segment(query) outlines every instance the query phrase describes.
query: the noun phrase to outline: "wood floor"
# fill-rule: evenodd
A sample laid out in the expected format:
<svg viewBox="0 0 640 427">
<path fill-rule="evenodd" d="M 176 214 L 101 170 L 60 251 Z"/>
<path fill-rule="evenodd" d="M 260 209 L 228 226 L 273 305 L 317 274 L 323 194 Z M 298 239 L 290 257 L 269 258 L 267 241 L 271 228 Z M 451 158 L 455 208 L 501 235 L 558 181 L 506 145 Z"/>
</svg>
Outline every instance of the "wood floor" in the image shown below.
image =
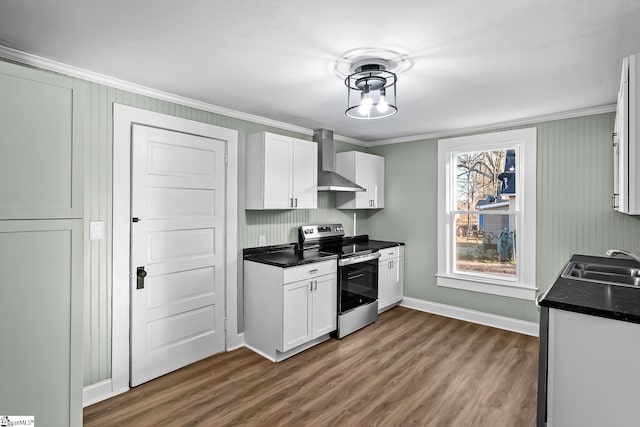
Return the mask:
<svg viewBox="0 0 640 427">
<path fill-rule="evenodd" d="M 523 427 L 535 425 L 538 338 L 528 336 L 398 307 L 381 315 L 378 322 L 339 341 L 332 339 L 276 365 L 245 348 L 214 356 L 135 388 L 123 394 L 84 409 L 84 426 L 192 426 L 460 426 Z"/>
</svg>

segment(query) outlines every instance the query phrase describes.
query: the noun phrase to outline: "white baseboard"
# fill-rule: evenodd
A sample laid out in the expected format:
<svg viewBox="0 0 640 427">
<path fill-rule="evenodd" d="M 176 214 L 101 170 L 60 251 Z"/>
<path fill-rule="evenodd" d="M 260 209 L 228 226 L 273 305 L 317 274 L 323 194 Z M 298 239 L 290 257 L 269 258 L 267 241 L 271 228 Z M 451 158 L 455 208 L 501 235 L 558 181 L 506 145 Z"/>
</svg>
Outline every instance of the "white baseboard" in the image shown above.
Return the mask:
<svg viewBox="0 0 640 427">
<path fill-rule="evenodd" d="M 112 388 L 112 379 L 109 379 L 87 386 L 83 388 L 83 408 L 115 396 L 123 393 L 129 390 L 128 387 L 123 389 L 114 391 Z"/>
<path fill-rule="evenodd" d="M 523 334 L 537 337 L 539 333 L 539 327 L 538 323 L 525 321 L 492 314 L 453 306 L 409 297 L 405 297 L 402 301 L 401 306 L 421 311 L 466 321 L 511 331 Z"/>
<path fill-rule="evenodd" d="M 244 333 L 238 333 L 234 338 L 229 340 L 227 343 L 227 350 L 225 351 L 232 351 L 245 346 L 244 337 Z"/>
</svg>

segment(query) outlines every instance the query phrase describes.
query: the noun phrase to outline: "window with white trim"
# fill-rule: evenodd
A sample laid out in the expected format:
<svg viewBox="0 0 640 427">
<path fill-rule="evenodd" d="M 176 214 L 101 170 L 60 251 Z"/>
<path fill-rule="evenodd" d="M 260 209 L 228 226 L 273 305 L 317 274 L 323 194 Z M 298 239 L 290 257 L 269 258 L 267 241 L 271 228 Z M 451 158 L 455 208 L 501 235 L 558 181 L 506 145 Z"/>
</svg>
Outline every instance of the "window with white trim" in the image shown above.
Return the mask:
<svg viewBox="0 0 640 427">
<path fill-rule="evenodd" d="M 522 129 L 438 140 L 438 262 L 437 285 L 441 286 L 531 300 L 535 299 L 536 177 L 536 128 Z"/>
</svg>

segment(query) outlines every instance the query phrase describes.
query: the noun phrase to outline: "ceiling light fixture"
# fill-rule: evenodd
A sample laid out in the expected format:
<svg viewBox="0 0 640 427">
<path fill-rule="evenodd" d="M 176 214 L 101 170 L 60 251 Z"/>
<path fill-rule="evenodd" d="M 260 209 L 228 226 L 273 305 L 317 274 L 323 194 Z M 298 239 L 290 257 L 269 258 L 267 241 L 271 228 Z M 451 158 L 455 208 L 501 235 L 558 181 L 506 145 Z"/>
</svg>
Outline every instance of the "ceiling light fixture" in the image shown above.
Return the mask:
<svg viewBox="0 0 640 427">
<path fill-rule="evenodd" d="M 368 120 L 388 117 L 398 112 L 396 104 L 396 89 L 397 77 L 395 73 L 388 71 L 388 62 L 381 59 L 363 59 L 353 64 L 351 68 L 351 74 L 344 79 L 348 90 L 346 115 L 351 118 Z"/>
</svg>

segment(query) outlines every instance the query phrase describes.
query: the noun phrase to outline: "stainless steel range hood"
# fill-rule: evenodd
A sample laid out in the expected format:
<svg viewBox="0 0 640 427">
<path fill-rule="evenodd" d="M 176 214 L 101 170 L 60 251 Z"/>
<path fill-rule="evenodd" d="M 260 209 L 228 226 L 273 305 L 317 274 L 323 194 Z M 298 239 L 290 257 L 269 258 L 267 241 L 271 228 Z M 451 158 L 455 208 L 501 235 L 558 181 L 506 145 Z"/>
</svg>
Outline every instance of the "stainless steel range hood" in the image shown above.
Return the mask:
<svg viewBox="0 0 640 427">
<path fill-rule="evenodd" d="M 365 191 L 365 189 L 335 172 L 335 152 L 333 136 L 333 131 L 326 129 L 316 129 L 313 133 L 313 141 L 317 142 L 318 146 L 318 191 L 329 191 L 352 192 Z"/>
</svg>

